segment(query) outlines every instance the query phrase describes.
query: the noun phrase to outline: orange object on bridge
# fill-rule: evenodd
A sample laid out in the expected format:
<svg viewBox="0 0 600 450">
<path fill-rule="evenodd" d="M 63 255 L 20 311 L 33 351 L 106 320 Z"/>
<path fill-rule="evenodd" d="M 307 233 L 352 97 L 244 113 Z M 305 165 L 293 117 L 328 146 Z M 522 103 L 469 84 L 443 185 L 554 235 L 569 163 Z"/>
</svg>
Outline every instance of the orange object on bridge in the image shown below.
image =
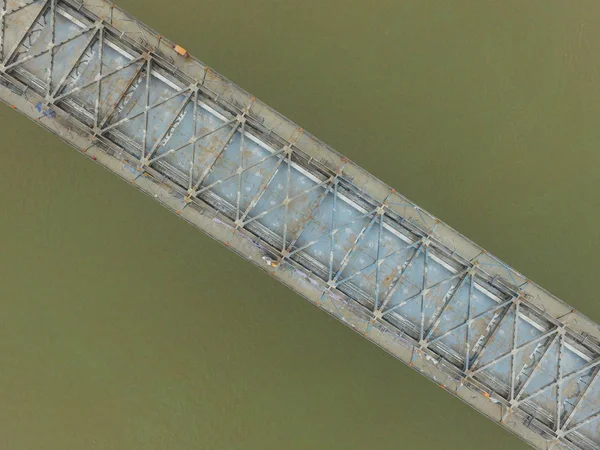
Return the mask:
<svg viewBox="0 0 600 450">
<path fill-rule="evenodd" d="M 178 45 L 175 45 L 174 49 L 177 54 L 186 58 L 189 57 L 189 53 L 182 47 Z"/>
</svg>

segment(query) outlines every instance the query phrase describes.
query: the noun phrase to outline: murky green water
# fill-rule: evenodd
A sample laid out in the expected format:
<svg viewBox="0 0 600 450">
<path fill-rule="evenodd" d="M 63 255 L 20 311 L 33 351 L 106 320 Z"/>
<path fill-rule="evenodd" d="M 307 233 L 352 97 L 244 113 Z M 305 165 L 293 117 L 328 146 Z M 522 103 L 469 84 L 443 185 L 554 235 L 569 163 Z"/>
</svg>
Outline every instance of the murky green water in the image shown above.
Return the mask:
<svg viewBox="0 0 600 450">
<path fill-rule="evenodd" d="M 526 448 L 521 442 L 186 224 L 109 173 L 85 160 L 57 139 L 4 106 L 0 110 L 1 155 L 0 200 L 0 449 L 339 449 Z M 596 1 L 382 1 L 325 0 L 186 1 L 176 2 L 121 0 L 120 5 L 181 45 L 527 275 L 598 321 L 600 312 L 596 283 L 600 248 L 600 4 Z"/>
</svg>

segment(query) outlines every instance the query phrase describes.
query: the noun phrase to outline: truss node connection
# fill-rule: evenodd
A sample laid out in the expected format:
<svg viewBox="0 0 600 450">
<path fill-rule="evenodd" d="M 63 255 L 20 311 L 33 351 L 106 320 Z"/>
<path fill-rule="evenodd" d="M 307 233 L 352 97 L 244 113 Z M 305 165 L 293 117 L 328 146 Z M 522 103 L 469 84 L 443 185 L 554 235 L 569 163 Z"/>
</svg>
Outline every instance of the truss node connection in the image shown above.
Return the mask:
<svg viewBox="0 0 600 450">
<path fill-rule="evenodd" d="M 195 226 L 210 235 L 430 379 L 537 448 L 600 449 L 600 331 L 597 324 L 521 275 L 195 58 L 109 2 L 102 0 L 0 0 L 0 98 L 109 170 L 125 179 Z"/>
</svg>

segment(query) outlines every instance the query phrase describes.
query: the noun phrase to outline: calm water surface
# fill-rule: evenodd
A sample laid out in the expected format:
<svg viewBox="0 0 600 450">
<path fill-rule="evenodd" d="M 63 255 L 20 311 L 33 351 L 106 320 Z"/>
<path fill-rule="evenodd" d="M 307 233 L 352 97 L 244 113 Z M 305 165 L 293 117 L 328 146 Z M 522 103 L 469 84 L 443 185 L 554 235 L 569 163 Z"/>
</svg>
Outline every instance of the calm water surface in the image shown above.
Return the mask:
<svg viewBox="0 0 600 450">
<path fill-rule="evenodd" d="M 112 175 L 81 157 L 54 137 L 4 106 L 0 108 L 1 155 L 0 198 L 0 449 L 22 450 L 141 449 L 481 449 L 526 448 L 524 444 L 217 244 Z M 120 5 L 363 166 L 596 321 L 600 320 L 597 285 L 600 245 L 600 2 L 567 1 L 281 0 L 188 0 L 175 2 L 120 0 Z"/>
</svg>

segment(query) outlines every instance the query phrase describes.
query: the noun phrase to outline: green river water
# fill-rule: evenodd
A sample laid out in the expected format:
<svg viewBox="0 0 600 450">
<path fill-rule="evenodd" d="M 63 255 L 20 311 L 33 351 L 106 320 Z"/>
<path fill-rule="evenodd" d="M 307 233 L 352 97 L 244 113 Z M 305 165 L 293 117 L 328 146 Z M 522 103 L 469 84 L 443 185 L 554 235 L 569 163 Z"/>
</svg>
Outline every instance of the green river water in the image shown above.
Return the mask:
<svg viewBox="0 0 600 450">
<path fill-rule="evenodd" d="M 526 445 L 152 201 L 4 105 L 0 109 L 1 156 L 0 208 L 0 450 L 168 449 L 314 450 L 345 449 L 521 449 Z M 174 41 L 496 255 L 595 320 L 600 320 L 597 280 L 600 265 L 600 5 L 599 1 L 259 0 L 186 0 L 177 2 L 122 0 L 117 4 Z"/>
</svg>

